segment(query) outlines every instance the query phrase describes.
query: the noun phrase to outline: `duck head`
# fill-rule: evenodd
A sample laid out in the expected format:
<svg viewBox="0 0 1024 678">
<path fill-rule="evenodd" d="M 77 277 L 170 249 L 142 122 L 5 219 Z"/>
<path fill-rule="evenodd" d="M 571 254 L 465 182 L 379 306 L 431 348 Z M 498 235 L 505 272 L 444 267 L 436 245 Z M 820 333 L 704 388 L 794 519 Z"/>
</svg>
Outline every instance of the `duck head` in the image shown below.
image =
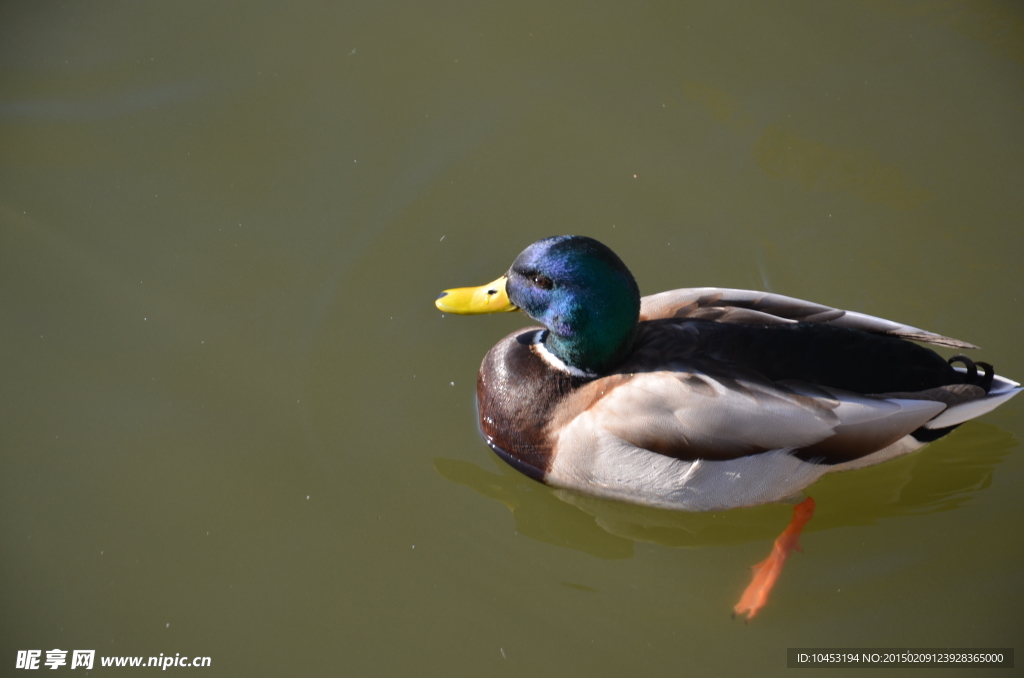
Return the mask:
<svg viewBox="0 0 1024 678">
<path fill-rule="evenodd" d="M 434 304 L 443 311 L 460 314 L 471 314 L 521 310 L 548 329 L 543 342 L 548 351 L 567 365 L 586 372 L 598 374 L 608 371 L 628 355 L 636 333 L 640 306 L 639 289 L 632 275 L 618 256 L 602 243 L 586 236 L 557 236 L 535 242 L 518 256 L 507 273 L 496 281 L 480 287 L 455 289 L 443 291 Z"/>
</svg>

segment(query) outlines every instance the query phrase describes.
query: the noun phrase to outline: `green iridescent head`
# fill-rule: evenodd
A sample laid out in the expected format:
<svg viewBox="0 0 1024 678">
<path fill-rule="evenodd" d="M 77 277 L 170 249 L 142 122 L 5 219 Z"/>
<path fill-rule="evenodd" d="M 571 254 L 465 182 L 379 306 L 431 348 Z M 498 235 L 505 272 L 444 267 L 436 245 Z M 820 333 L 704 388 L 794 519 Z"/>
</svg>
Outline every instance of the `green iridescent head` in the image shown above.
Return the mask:
<svg viewBox="0 0 1024 678">
<path fill-rule="evenodd" d="M 445 291 L 435 304 L 443 310 L 459 313 L 478 313 L 520 309 L 549 330 L 544 342 L 546 348 L 556 357 L 569 366 L 592 373 L 606 372 L 624 359 L 631 349 L 639 318 L 640 301 L 638 286 L 628 269 L 614 252 L 596 240 L 582 236 L 557 236 L 535 242 L 518 256 L 506 276 L 487 286 Z"/>
</svg>

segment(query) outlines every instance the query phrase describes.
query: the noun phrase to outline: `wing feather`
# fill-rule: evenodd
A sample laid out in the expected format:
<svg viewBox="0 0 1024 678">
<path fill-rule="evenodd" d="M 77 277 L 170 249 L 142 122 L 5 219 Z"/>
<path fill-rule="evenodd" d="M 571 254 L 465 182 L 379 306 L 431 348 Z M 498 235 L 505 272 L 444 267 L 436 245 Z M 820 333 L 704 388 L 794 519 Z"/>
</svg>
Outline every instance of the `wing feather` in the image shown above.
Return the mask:
<svg viewBox="0 0 1024 678">
<path fill-rule="evenodd" d="M 577 397 L 589 405 L 575 411 L 588 414 L 588 422 L 633 445 L 666 456 L 687 460 L 717 460 L 734 459 L 779 449 L 808 450 L 826 463 L 838 463 L 871 453 L 912 432 L 947 407 L 937 401 L 868 397 L 825 387 L 795 384 L 787 386 L 764 381 L 741 379 L 724 382 L 708 374 L 660 371 L 625 375 L 611 392 L 595 398 L 585 386 Z M 571 446 L 571 436 L 560 436 L 557 455 L 562 456 L 566 445 Z M 573 429 L 571 420 L 563 429 Z"/>
<path fill-rule="evenodd" d="M 724 288 L 703 287 L 678 289 L 641 298 L 641 320 L 648 320 L 661 318 L 688 317 L 715 320 L 722 322 L 764 323 L 783 322 L 803 322 L 822 323 L 879 334 L 889 335 L 927 343 L 961 349 L 978 348 L 972 344 L 899 323 L 861 313 L 834 308 L 786 296 L 764 292 Z"/>
</svg>

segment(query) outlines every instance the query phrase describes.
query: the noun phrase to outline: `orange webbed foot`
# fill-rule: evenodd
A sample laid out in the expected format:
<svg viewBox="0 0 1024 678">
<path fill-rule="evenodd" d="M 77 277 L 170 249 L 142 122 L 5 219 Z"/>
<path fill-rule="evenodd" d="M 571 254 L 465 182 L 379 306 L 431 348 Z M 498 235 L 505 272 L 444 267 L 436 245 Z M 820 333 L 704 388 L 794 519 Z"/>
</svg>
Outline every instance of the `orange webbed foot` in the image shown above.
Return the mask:
<svg viewBox="0 0 1024 678">
<path fill-rule="evenodd" d="M 766 603 L 769 594 L 779 577 L 786 559 L 793 550 L 801 550 L 798 539 L 803 528 L 813 515 L 815 504 L 814 500 L 809 497 L 794 507 L 793 517 L 787 527 L 775 541 L 771 554 L 763 561 L 751 567 L 754 572 L 752 581 L 747 587 L 735 607 L 732 616 L 747 614 L 746 621 L 749 622 Z"/>
</svg>

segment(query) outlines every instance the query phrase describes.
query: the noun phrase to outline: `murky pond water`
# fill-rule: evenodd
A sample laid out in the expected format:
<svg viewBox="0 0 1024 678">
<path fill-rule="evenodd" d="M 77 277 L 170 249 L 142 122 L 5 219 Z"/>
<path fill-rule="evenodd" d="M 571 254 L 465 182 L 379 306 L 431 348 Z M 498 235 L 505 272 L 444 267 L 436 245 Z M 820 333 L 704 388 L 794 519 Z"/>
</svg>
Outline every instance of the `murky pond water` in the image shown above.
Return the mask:
<svg viewBox="0 0 1024 678">
<path fill-rule="evenodd" d="M 1024 378 L 1024 227 L 1024 13 L 1017 4 L 981 0 L 933 3 L 852 1 L 828 3 L 339 3 L 8 4 L 0 24 L 0 482 L 2 565 L 0 662 L 11 668 L 19 650 L 95 649 L 98 656 L 209 655 L 209 675 L 778 675 L 786 672 L 786 647 L 1024 647 L 1022 512 L 1024 400 L 1018 399 L 914 455 L 874 468 L 827 477 L 809 490 L 819 506 L 766 609 L 749 626 L 729 619 L 730 609 L 792 511 L 787 505 L 710 514 L 677 514 L 568 495 L 534 483 L 499 463 L 476 434 L 474 381 L 481 356 L 525 317 L 444 318 L 431 303 L 440 289 L 493 280 L 530 241 L 560 232 L 590 235 L 613 247 L 633 270 L 644 293 L 701 285 L 764 289 L 897 320 L 972 342 L 1006 377 Z"/>
</svg>

